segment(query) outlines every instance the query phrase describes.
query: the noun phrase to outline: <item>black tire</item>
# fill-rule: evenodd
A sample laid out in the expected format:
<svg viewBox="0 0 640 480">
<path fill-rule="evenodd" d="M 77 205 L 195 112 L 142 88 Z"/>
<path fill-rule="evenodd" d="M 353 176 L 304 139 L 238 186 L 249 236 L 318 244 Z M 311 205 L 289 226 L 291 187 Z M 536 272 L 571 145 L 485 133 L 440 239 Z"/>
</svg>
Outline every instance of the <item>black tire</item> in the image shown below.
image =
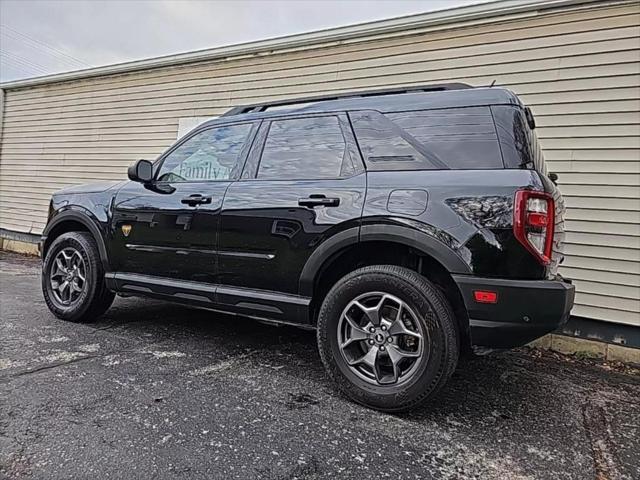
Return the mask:
<svg viewBox="0 0 640 480">
<path fill-rule="evenodd" d="M 321 359 L 329 376 L 347 397 L 370 408 L 390 412 L 406 411 L 424 405 L 446 384 L 456 368 L 459 354 L 459 342 L 457 324 L 452 308 L 440 290 L 424 277 L 413 271 L 398 266 L 378 265 L 355 270 L 338 281 L 326 296 L 319 312 L 317 328 L 317 338 Z M 341 315 L 352 301 L 368 292 L 385 292 L 403 301 L 415 314 L 416 320 L 422 324 L 423 332 L 427 332 L 424 348 L 429 347 L 429 355 L 424 354 L 417 360 L 410 376 L 400 384 L 382 385 L 364 379 L 349 366 L 339 345 L 338 332 Z"/>
<path fill-rule="evenodd" d="M 56 238 L 48 250 L 43 262 L 43 269 L 41 279 L 42 289 L 45 301 L 49 309 L 56 317 L 68 321 L 84 323 L 92 321 L 106 312 L 113 302 L 115 294 L 107 289 L 104 278 L 104 271 L 95 240 L 88 232 L 67 232 Z M 65 305 L 58 299 L 54 293 L 50 277 L 56 258 L 60 252 L 66 249 L 74 249 L 80 254 L 84 262 L 85 278 L 85 285 L 82 291 L 72 303 Z"/>
</svg>

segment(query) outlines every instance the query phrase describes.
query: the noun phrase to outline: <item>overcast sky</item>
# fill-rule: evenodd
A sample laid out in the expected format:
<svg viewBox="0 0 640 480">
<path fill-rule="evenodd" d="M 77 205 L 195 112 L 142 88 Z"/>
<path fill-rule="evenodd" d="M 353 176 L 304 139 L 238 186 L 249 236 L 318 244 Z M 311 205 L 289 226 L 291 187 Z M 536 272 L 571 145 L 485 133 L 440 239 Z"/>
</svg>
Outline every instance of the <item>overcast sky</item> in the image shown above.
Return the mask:
<svg viewBox="0 0 640 480">
<path fill-rule="evenodd" d="M 218 1 L 210 0 L 0 0 L 0 81 L 5 81 L 182 52 L 280 36 L 476 3 L 487 0 L 297 0 Z"/>
</svg>

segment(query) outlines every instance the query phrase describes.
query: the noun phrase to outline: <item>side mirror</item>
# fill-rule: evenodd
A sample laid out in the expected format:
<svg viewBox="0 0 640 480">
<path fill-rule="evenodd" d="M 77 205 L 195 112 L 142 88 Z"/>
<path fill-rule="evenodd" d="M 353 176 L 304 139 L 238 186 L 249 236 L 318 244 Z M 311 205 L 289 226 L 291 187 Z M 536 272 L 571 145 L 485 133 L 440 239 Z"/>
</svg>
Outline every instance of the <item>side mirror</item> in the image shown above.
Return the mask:
<svg viewBox="0 0 640 480">
<path fill-rule="evenodd" d="M 147 160 L 143 159 L 139 160 L 128 168 L 128 178 L 133 181 L 138 182 L 145 184 L 151 182 L 153 175 L 153 164 Z"/>
</svg>

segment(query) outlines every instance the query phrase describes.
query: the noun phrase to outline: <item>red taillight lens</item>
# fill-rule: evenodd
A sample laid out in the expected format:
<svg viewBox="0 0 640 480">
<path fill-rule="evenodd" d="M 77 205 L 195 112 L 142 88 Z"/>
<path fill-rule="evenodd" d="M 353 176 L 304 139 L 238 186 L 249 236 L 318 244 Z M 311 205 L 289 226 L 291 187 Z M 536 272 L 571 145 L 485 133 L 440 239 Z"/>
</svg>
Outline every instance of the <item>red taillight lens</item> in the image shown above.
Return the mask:
<svg viewBox="0 0 640 480">
<path fill-rule="evenodd" d="M 528 213 L 527 218 L 527 225 L 532 226 L 530 227 L 545 228 L 548 221 L 548 215 L 545 213 Z"/>
<path fill-rule="evenodd" d="M 516 238 L 542 263 L 546 265 L 551 262 L 554 228 L 555 208 L 553 199 L 548 193 L 528 190 L 520 190 L 516 192 L 514 204 L 514 220 L 513 227 Z"/>
</svg>

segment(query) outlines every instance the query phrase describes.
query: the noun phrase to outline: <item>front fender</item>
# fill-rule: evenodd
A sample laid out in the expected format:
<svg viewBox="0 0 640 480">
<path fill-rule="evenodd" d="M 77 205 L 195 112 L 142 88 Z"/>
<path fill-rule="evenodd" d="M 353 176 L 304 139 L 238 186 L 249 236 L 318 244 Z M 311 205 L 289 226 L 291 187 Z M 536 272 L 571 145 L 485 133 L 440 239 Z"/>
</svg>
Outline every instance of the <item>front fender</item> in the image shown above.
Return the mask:
<svg viewBox="0 0 640 480">
<path fill-rule="evenodd" d="M 40 244 L 41 257 L 44 258 L 51 243 L 50 237 L 52 232 L 63 226 L 65 222 L 77 222 L 86 227 L 93 236 L 97 244 L 99 255 L 105 271 L 109 271 L 109 265 L 107 251 L 103 233 L 98 220 L 90 211 L 82 207 L 76 206 L 72 206 L 54 215 L 47 224 L 43 232 Z"/>
</svg>

